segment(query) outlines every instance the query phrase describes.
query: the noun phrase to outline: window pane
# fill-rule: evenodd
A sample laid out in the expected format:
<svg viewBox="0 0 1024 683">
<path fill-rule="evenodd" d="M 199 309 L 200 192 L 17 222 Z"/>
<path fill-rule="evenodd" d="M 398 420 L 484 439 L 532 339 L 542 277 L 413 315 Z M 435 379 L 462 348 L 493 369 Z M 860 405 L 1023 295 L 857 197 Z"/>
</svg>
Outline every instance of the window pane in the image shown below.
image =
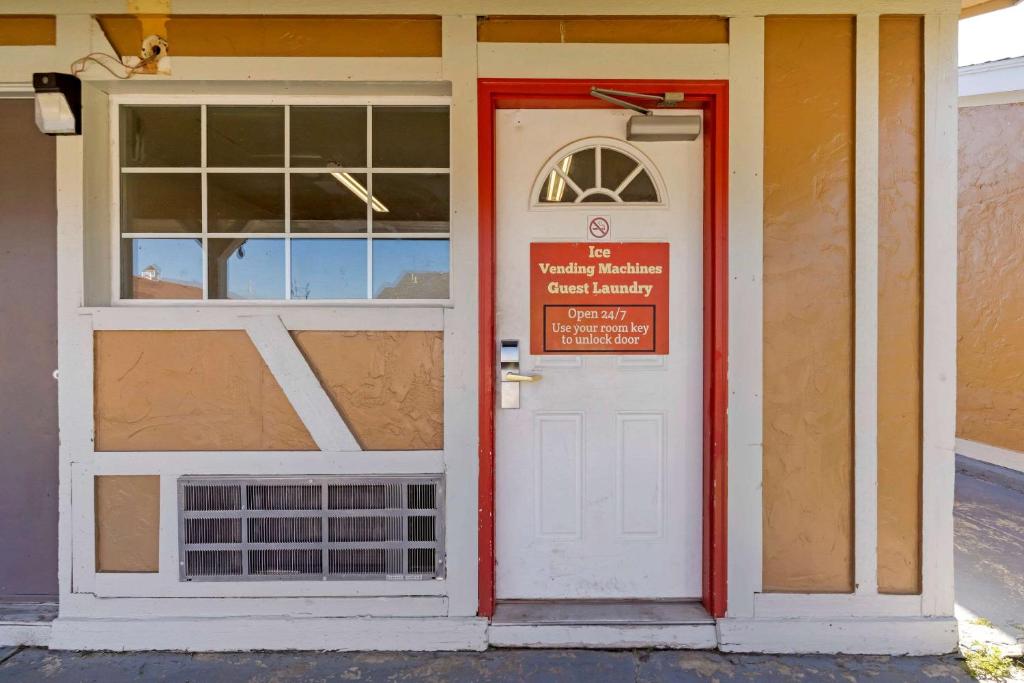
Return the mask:
<svg viewBox="0 0 1024 683">
<path fill-rule="evenodd" d="M 449 228 L 449 176 L 445 174 L 373 174 L 373 194 L 379 205 L 373 213 L 374 232 L 447 232 Z"/>
<path fill-rule="evenodd" d="M 202 299 L 202 248 L 200 239 L 122 239 L 122 270 L 121 297 L 127 299 Z"/>
<path fill-rule="evenodd" d="M 201 175 L 188 173 L 133 173 L 121 175 L 121 222 L 122 232 L 201 232 Z"/>
<path fill-rule="evenodd" d="M 207 175 L 208 191 L 208 232 L 284 232 L 284 175 L 272 173 L 211 173 Z"/>
<path fill-rule="evenodd" d="M 207 161 L 209 166 L 234 167 L 282 167 L 284 163 L 284 109 L 280 106 L 207 106 Z"/>
<path fill-rule="evenodd" d="M 293 299 L 365 299 L 367 295 L 367 243 L 365 239 L 294 239 L 291 244 L 291 295 Z"/>
<path fill-rule="evenodd" d="M 208 277 L 209 299 L 283 299 L 285 275 L 284 239 L 209 239 L 208 243 L 209 257 L 209 273 Z"/>
<path fill-rule="evenodd" d="M 373 289 L 375 299 L 447 299 L 449 295 L 449 240 L 399 239 L 379 239 L 373 241 Z"/>
<path fill-rule="evenodd" d="M 658 197 L 656 189 L 650 176 L 646 171 L 642 171 L 638 176 L 627 185 L 620 194 L 621 199 L 625 202 L 658 202 Z"/>
<path fill-rule="evenodd" d="M 296 232 L 367 232 L 366 174 L 350 174 L 346 172 L 317 174 L 291 174 L 291 231 Z"/>
<path fill-rule="evenodd" d="M 121 140 L 120 144 L 121 166 L 128 167 L 197 167 L 201 164 L 200 142 L 201 134 L 201 108 L 197 106 L 120 106 Z"/>
<path fill-rule="evenodd" d="M 290 112 L 290 143 L 291 167 L 366 167 L 366 107 L 306 106 L 292 106 Z"/>
<path fill-rule="evenodd" d="M 601 152 L 602 172 L 602 187 L 615 191 L 619 186 L 638 165 L 636 161 L 618 151 L 606 148 L 602 148 Z"/>
<path fill-rule="evenodd" d="M 587 148 L 568 155 L 559 162 L 562 171 L 584 191 L 596 186 L 596 157 L 594 148 Z"/>
<path fill-rule="evenodd" d="M 576 193 L 557 172 L 551 171 L 546 180 L 541 186 L 538 201 L 541 203 L 573 203 L 577 197 Z"/>
<path fill-rule="evenodd" d="M 421 168 L 425 167 L 444 168 L 449 167 L 449 122 L 448 107 L 376 107 L 372 108 L 373 122 L 373 166 L 383 168 Z"/>
</svg>

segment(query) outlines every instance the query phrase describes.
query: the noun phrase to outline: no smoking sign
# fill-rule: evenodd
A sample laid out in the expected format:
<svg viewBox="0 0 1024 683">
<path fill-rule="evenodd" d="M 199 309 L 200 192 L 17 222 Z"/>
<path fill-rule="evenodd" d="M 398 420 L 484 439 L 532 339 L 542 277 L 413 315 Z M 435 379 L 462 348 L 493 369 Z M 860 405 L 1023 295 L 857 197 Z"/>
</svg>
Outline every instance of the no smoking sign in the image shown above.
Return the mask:
<svg viewBox="0 0 1024 683">
<path fill-rule="evenodd" d="M 598 241 L 610 239 L 610 222 L 607 216 L 588 216 L 588 223 L 587 230 L 588 240 L 596 240 Z"/>
</svg>

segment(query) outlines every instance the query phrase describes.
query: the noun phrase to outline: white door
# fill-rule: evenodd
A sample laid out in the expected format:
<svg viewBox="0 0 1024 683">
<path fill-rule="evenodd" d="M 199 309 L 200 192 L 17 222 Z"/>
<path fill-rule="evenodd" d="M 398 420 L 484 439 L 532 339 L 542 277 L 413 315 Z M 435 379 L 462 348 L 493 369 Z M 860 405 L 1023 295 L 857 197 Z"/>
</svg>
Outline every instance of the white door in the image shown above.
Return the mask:
<svg viewBox="0 0 1024 683">
<path fill-rule="evenodd" d="M 497 209 L 497 339 L 519 341 L 522 374 L 541 374 L 541 381 L 520 384 L 520 409 L 496 409 L 496 510 L 497 598 L 507 599 L 693 598 L 701 594 L 702 458 L 702 142 L 627 143 L 624 139 L 629 112 L 617 110 L 498 110 L 496 125 Z M 565 354 L 530 355 L 530 244 L 536 242 L 586 242 L 590 218 L 607 217 L 610 242 L 656 242 L 669 244 L 669 342 L 667 355 Z M 617 186 L 632 163 L 623 159 L 639 160 L 651 181 L 623 189 L 620 203 L 586 193 L 602 166 L 604 186 Z M 563 163 L 588 201 L 565 203 L 577 194 L 571 184 L 548 180 L 549 160 L 556 164 L 572 151 L 573 161 Z"/>
</svg>

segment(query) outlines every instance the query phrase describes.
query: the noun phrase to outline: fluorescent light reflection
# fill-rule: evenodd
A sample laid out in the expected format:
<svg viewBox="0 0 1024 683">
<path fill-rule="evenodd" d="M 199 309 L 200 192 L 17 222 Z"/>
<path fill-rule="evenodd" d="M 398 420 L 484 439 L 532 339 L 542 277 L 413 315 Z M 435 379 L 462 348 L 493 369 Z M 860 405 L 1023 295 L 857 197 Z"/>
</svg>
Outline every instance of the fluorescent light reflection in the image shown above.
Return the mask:
<svg viewBox="0 0 1024 683">
<path fill-rule="evenodd" d="M 386 213 L 390 210 L 376 198 L 371 198 L 366 188 L 347 172 L 332 172 L 331 174 L 335 179 L 363 201 L 370 203 L 373 210 L 382 213 Z"/>
<path fill-rule="evenodd" d="M 552 170 L 547 181 L 546 196 L 546 201 L 551 202 L 562 202 L 566 187 L 566 183 L 564 179 L 556 170 Z M 563 158 L 558 165 L 559 169 L 567 176 L 571 167 L 572 161 L 574 155 L 570 154 Z"/>
</svg>

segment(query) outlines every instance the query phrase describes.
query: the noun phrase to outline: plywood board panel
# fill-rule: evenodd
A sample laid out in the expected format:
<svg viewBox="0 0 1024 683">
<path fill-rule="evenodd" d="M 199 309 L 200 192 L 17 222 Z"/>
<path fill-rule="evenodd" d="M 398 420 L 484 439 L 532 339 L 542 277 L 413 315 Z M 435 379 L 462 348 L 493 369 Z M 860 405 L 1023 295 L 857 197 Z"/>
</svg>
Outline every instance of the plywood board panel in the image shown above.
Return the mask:
<svg viewBox="0 0 1024 683">
<path fill-rule="evenodd" d="M 854 23 L 851 17 L 767 17 L 765 23 L 764 291 L 764 335 L 763 584 L 766 591 L 813 592 L 845 592 L 853 589 L 852 562 L 852 457 L 854 52 Z"/>
<path fill-rule="evenodd" d="M 879 31 L 879 289 L 878 314 L 878 590 L 884 593 L 920 593 L 921 522 L 923 222 L 923 17 L 887 16 L 880 18 Z"/>
<path fill-rule="evenodd" d="M 102 331 L 95 334 L 95 420 L 96 450 L 104 451 L 314 450 L 316 445 L 244 330 L 214 330 L 210 331 Z"/>
<path fill-rule="evenodd" d="M 433 16 L 288 16 L 173 15 L 162 17 L 169 55 L 219 57 L 441 57 L 441 19 Z M 99 15 L 96 19 L 119 55 L 137 55 L 143 38 L 153 25 L 149 15 Z"/>
<path fill-rule="evenodd" d="M 443 401 L 444 385 L 442 333 L 434 331 L 366 332 L 316 331 L 293 332 L 295 341 L 363 450 L 440 450 L 443 446 Z"/>
<path fill-rule="evenodd" d="M 51 15 L 2 15 L 0 19 L 0 46 L 17 46 L 56 45 L 56 18 Z"/>
<path fill-rule="evenodd" d="M 95 503 L 96 571 L 101 572 L 159 572 L 159 537 L 160 477 L 152 475 L 131 476 L 113 475 L 96 476 L 94 481 Z"/>
</svg>

